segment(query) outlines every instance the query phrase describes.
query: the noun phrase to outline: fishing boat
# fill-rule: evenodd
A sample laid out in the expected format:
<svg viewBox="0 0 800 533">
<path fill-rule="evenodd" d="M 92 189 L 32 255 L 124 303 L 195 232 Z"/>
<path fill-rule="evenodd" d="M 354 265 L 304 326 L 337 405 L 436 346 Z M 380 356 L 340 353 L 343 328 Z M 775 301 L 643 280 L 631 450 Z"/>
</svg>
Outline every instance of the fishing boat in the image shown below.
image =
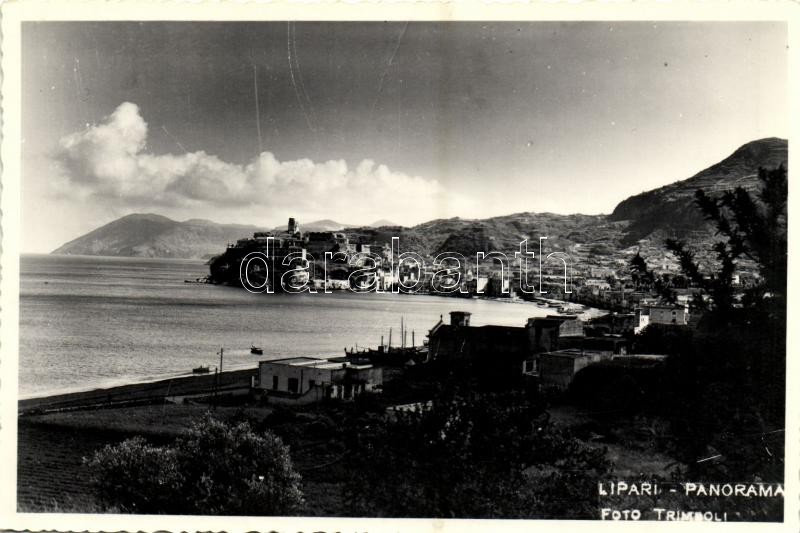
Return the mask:
<svg viewBox="0 0 800 533">
<path fill-rule="evenodd" d="M 415 332 L 411 330 L 411 345 L 407 344 L 407 327 L 402 316 L 401 318 L 400 339 L 400 346 L 392 346 L 392 327 L 389 331 L 389 343 L 384 345 L 384 339 L 382 335 L 377 349 L 369 348 L 356 348 L 345 349 L 345 358 L 349 361 L 356 364 L 370 364 L 378 366 L 387 366 L 402 367 L 406 365 L 427 361 L 429 350 L 424 340 L 422 346 L 416 345 Z"/>
<path fill-rule="evenodd" d="M 263 349 L 254 345 L 251 345 L 251 349 L 250 350 L 251 354 L 258 355 L 263 355 Z"/>
<path fill-rule="evenodd" d="M 209 366 L 204 366 L 200 366 L 192 369 L 193 374 L 205 374 L 210 372 L 210 370 Z"/>
</svg>

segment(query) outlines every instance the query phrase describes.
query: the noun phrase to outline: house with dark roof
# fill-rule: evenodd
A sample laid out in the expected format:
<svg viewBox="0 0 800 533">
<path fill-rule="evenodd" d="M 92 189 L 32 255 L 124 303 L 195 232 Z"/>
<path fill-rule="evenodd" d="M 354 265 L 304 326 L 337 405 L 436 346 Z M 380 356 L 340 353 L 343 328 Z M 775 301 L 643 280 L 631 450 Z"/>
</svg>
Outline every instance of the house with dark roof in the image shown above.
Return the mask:
<svg viewBox="0 0 800 533">
<path fill-rule="evenodd" d="M 480 364 L 484 369 L 491 368 L 494 372 L 518 375 L 536 375 L 536 355 L 543 352 L 558 350 L 560 333 L 566 322 L 570 324 L 564 329 L 574 336 L 583 329 L 576 318 L 555 316 L 530 318 L 524 326 L 504 326 L 494 325 L 470 326 L 470 313 L 461 311 L 450 312 L 450 321 L 447 325 L 442 319 L 429 331 L 428 350 L 430 360 L 442 363 L 465 363 Z"/>
</svg>

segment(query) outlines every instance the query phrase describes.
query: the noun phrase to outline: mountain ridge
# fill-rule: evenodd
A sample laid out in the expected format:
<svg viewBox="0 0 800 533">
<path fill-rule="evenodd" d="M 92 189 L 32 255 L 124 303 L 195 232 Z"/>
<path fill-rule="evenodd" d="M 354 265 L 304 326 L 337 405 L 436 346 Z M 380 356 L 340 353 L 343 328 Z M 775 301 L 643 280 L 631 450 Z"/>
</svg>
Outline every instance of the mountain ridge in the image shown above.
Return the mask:
<svg viewBox="0 0 800 533">
<path fill-rule="evenodd" d="M 133 213 L 124 216 L 64 244 L 50 253 L 58 255 L 97 255 L 131 257 L 155 257 L 197 259 L 204 259 L 214 255 L 210 244 L 218 248 L 241 237 L 243 233 L 250 233 L 264 229 L 259 227 L 237 224 L 219 224 L 208 221 L 199 224 L 195 218 L 181 223 L 161 215 Z"/>
<path fill-rule="evenodd" d="M 757 174 L 759 167 L 776 167 L 780 164 L 786 165 L 788 160 L 788 142 L 784 139 L 771 137 L 749 142 L 735 150 L 731 155 L 688 178 L 632 196 L 620 202 L 608 217 L 611 221 L 630 220 L 631 224 L 625 242 L 630 244 L 659 229 L 680 235 L 687 232 L 696 231 L 698 227 L 705 227 L 707 223 L 702 214 L 693 203 L 694 194 L 697 189 L 704 189 L 707 193 L 714 194 L 739 186 L 752 191 L 759 186 Z"/>
<path fill-rule="evenodd" d="M 714 194 L 738 186 L 751 190 L 758 186 L 757 170 L 760 166 L 773 167 L 787 163 L 788 145 L 787 140 L 771 137 L 749 142 L 739 147 L 727 157 L 688 178 L 626 198 L 619 203 L 609 215 L 594 215 L 523 212 L 481 219 L 455 217 L 431 220 L 409 227 L 399 226 L 387 220 L 379 220 L 367 226 L 351 226 L 327 219 L 299 225 L 306 231 L 344 231 L 354 241 L 388 243 L 393 236 L 400 237 L 402 249 L 431 256 L 444 252 L 458 252 L 468 256 L 480 251 L 514 251 L 523 239 L 535 240 L 546 235 L 549 250 L 564 250 L 579 247 L 602 254 L 632 246 L 641 241 L 663 239 L 663 235 L 680 236 L 712 231 L 692 200 L 696 189 L 702 188 Z M 254 225 L 224 224 L 197 218 L 179 222 L 154 213 L 131 213 L 66 243 L 51 253 L 58 254 L 100 255 L 205 259 L 222 252 L 227 244 L 265 229 Z M 285 225 L 272 230 L 283 230 Z"/>
</svg>

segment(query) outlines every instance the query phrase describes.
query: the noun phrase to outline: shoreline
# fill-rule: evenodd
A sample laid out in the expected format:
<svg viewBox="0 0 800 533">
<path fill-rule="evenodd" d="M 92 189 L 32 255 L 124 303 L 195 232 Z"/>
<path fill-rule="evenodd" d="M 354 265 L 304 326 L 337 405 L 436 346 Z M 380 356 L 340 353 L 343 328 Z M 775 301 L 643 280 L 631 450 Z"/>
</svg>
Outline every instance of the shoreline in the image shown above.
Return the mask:
<svg viewBox="0 0 800 533">
<path fill-rule="evenodd" d="M 145 382 L 136 382 L 116 386 L 17 400 L 17 409 L 20 416 L 31 412 L 54 411 L 140 403 L 174 397 L 208 394 L 213 393 L 215 382 L 215 374 L 191 375 Z M 249 369 L 239 369 L 223 371 L 219 376 L 218 392 L 224 394 L 250 387 L 251 378 L 257 374 L 257 366 Z"/>
<path fill-rule="evenodd" d="M 131 385 L 146 385 L 164 381 L 177 380 L 214 374 L 213 365 L 209 374 L 194 374 L 190 371 L 178 371 L 146 376 L 130 376 L 126 378 L 110 378 L 102 382 L 92 385 L 66 387 L 18 395 L 18 401 L 35 401 L 49 398 L 79 394 L 89 393 L 102 390 L 110 390 Z M 225 366 L 230 369 L 223 372 L 225 374 L 236 371 L 247 370 L 251 368 L 250 363 L 226 363 Z M 253 362 L 257 363 L 269 359 L 265 358 L 259 359 L 254 358 Z M 336 355 L 322 355 L 318 357 L 333 357 Z"/>
</svg>

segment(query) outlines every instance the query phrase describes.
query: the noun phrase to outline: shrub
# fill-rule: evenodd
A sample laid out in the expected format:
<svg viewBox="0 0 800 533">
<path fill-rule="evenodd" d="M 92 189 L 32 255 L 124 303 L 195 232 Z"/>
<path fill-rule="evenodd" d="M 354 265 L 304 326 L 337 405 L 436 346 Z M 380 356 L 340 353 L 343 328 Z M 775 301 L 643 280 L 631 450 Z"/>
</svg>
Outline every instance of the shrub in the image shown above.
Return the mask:
<svg viewBox="0 0 800 533">
<path fill-rule="evenodd" d="M 246 422 L 231 426 L 208 416 L 192 427 L 186 435 L 179 438 L 176 443 L 176 453 L 184 478 L 182 493 L 190 512 L 202 514 L 239 514 L 276 515 L 296 511 L 302 501 L 302 493 L 300 489 L 300 476 L 294 470 L 288 449 L 277 436 L 269 432 L 257 435 Z"/>
<path fill-rule="evenodd" d="M 569 396 L 578 405 L 604 418 L 629 415 L 644 411 L 657 411 L 660 404 L 662 387 L 660 376 L 663 371 L 662 365 L 648 361 L 617 359 L 589 365 L 577 372 L 569 388 Z"/>
<path fill-rule="evenodd" d="M 246 422 L 233 425 L 226 424 L 207 415 L 170 446 L 160 447 L 150 446 L 139 436 L 114 446 L 106 446 L 86 462 L 91 472 L 93 484 L 104 504 L 117 507 L 124 512 L 145 513 L 269 515 L 289 514 L 297 511 L 303 502 L 299 476 L 293 468 L 288 448 L 271 432 L 256 434 Z"/>
<path fill-rule="evenodd" d="M 160 513 L 170 502 L 172 493 L 179 489 L 182 483 L 174 450 L 151 446 L 142 437 L 134 437 L 114 446 L 108 445 L 95 453 L 87 463 L 93 474 L 92 481 L 99 489 L 99 495 L 105 504 L 116 505 L 124 512 L 149 513 Z"/>
</svg>

